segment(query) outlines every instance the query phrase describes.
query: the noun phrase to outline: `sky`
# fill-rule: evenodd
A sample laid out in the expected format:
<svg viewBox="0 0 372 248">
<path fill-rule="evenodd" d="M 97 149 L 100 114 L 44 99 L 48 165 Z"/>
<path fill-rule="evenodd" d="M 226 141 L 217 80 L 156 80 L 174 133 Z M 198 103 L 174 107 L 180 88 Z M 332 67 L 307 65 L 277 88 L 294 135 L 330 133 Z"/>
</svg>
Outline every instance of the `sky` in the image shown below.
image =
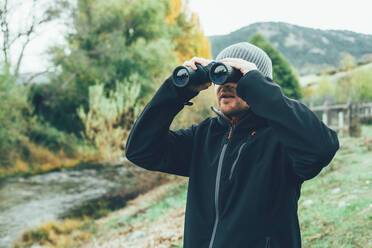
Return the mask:
<svg viewBox="0 0 372 248">
<path fill-rule="evenodd" d="M 314 28 L 325 29 L 333 29 L 350 30 L 356 32 L 368 34 L 372 34 L 372 0 L 313 0 L 309 1 L 293 0 L 281 0 L 277 1 L 273 0 L 257 0 L 253 1 L 247 0 L 230 0 L 226 1 L 218 0 L 189 0 L 189 5 L 191 10 L 198 14 L 205 35 L 226 34 L 255 22 L 274 21 L 286 22 L 292 24 Z"/>
<path fill-rule="evenodd" d="M 244 0 L 230 0 L 226 1 L 218 0 L 189 0 L 189 8 L 199 16 L 202 28 L 205 35 L 227 34 L 240 28 L 256 22 L 275 21 L 279 21 L 312 28 L 347 30 L 372 35 L 372 0 L 318 0 L 304 1 L 284 0 L 277 1 L 259 0 L 254 1 Z M 35 72 L 44 70 L 48 63 L 45 54 L 47 47 L 54 44 L 63 42 L 63 35 L 61 29 L 57 29 L 52 24 L 45 29 L 41 31 L 41 35 L 36 39 L 32 41 L 25 55 L 22 72 Z"/>
</svg>

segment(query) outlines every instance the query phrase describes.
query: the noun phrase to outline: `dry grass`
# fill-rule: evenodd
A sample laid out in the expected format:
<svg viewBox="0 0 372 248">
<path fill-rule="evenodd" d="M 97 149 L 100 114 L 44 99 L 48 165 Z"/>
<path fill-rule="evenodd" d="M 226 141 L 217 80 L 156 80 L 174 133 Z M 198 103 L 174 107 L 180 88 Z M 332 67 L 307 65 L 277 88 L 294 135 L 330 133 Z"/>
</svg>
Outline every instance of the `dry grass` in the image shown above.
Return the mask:
<svg viewBox="0 0 372 248">
<path fill-rule="evenodd" d="M 27 139 L 24 139 L 20 151 L 11 155 L 13 163 L 9 166 L 5 167 L 0 167 L 0 173 L 1 177 L 5 177 L 9 176 L 18 175 L 34 174 L 42 172 L 45 172 L 57 169 L 69 167 L 73 167 L 89 158 L 93 160 L 97 157 L 88 157 L 92 154 L 89 154 L 83 157 L 77 154 L 73 157 L 68 156 L 62 149 L 57 152 L 53 152 L 43 146 L 39 146 L 31 142 Z"/>
<path fill-rule="evenodd" d="M 39 227 L 38 229 L 29 231 L 24 233 L 21 238 L 21 241 L 15 242 L 14 246 L 15 248 L 28 247 L 34 244 L 37 244 L 48 247 L 53 247 L 57 248 L 70 247 L 78 242 L 83 242 L 91 237 L 91 234 L 84 232 L 80 230 L 83 226 L 88 220 L 82 221 L 71 219 L 66 219 L 62 222 L 56 222 L 58 221 L 49 222 Z"/>
</svg>

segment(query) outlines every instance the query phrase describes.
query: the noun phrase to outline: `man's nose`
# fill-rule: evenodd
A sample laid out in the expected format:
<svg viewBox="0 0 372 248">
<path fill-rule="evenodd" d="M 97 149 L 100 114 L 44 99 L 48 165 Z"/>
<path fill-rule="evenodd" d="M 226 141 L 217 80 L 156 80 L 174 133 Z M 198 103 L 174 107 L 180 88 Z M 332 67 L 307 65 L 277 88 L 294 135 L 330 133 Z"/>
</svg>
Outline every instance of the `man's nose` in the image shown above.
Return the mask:
<svg viewBox="0 0 372 248">
<path fill-rule="evenodd" d="M 236 88 L 236 84 L 234 83 L 228 83 L 224 84 L 220 87 L 222 87 L 221 90 L 228 90 L 235 89 Z"/>
</svg>

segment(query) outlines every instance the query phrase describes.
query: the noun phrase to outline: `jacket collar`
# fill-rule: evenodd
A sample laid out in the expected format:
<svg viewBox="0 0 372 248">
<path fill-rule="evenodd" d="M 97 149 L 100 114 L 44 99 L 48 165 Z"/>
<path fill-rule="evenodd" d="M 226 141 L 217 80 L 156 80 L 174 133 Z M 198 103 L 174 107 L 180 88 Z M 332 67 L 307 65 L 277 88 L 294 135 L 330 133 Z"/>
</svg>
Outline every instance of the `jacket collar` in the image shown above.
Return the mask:
<svg viewBox="0 0 372 248">
<path fill-rule="evenodd" d="M 247 113 L 237 122 L 235 126 L 256 127 L 267 126 L 267 119 L 264 118 L 257 115 L 250 109 L 249 109 Z M 233 126 L 231 122 L 225 116 L 221 111 L 213 106 L 210 106 L 211 110 L 215 112 L 218 116 L 217 120 L 222 126 L 227 127 L 231 127 Z"/>
</svg>

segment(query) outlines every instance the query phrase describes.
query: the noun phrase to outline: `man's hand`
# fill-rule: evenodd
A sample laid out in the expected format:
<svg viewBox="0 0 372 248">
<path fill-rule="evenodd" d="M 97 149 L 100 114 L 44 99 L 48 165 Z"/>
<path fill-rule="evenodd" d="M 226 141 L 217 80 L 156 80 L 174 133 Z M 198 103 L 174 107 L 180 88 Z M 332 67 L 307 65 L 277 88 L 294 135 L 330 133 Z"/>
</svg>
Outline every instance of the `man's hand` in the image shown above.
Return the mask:
<svg viewBox="0 0 372 248">
<path fill-rule="evenodd" d="M 221 62 L 234 68 L 240 70 L 243 75 L 252 70 L 257 70 L 257 66 L 255 64 L 242 59 L 236 58 L 225 58 L 218 61 L 216 62 Z"/>
<path fill-rule="evenodd" d="M 195 71 L 196 70 L 197 70 L 195 63 L 197 63 L 204 67 L 205 66 L 212 62 L 213 60 L 197 57 L 193 57 L 192 59 L 184 62 L 183 66 L 190 68 Z M 207 82 L 205 83 L 200 85 L 196 85 L 190 84 L 186 87 L 194 91 L 200 92 L 200 91 L 208 89 L 211 86 L 212 82 Z"/>
</svg>

